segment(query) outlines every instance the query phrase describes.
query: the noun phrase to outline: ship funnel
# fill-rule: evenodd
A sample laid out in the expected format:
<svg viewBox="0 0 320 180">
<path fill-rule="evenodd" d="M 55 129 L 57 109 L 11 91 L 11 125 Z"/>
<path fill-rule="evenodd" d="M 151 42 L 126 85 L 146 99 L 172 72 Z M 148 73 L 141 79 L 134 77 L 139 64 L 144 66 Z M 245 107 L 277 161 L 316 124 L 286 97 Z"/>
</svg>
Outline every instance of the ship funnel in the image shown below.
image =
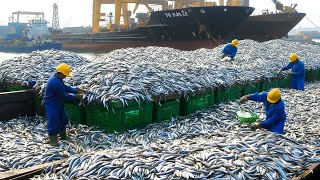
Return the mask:
<svg viewBox="0 0 320 180">
<path fill-rule="evenodd" d="M 250 7 L 249 6 L 249 0 L 241 0 L 240 2 L 240 6 Z"/>
</svg>

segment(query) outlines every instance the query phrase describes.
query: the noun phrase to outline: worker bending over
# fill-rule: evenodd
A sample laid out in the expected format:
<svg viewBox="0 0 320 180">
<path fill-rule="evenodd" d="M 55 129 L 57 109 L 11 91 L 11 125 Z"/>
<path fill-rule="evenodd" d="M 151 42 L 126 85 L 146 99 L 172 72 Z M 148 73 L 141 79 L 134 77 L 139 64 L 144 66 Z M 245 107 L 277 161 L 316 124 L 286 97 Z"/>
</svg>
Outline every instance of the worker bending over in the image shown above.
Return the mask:
<svg viewBox="0 0 320 180">
<path fill-rule="evenodd" d="M 227 44 L 222 51 L 222 59 L 225 59 L 225 57 L 229 57 L 231 59 L 229 60 L 234 60 L 235 55 L 236 57 L 237 50 L 238 40 L 236 39 L 234 39 L 231 43 Z"/>
<path fill-rule="evenodd" d="M 68 122 L 68 118 L 65 109 L 64 105 L 65 101 L 81 100 L 84 92 L 83 90 L 71 87 L 64 84 L 63 79 L 70 76 L 70 68 L 68 65 L 63 63 L 56 67 L 56 72 L 52 75 L 50 77 L 47 83 L 43 103 L 45 108 L 47 119 L 47 129 L 49 136 L 49 141 L 52 146 L 58 146 L 58 141 L 57 136 L 59 133 L 61 140 L 65 140 L 67 136 L 66 131 L 66 126 Z M 72 92 L 74 94 L 68 94 Z"/>
<path fill-rule="evenodd" d="M 291 69 L 292 73 L 292 78 L 290 84 L 290 88 L 293 89 L 300 90 L 304 90 L 305 80 L 305 66 L 303 62 L 298 59 L 298 55 L 294 53 L 289 56 L 289 64 L 281 69 L 280 72 Z"/>
<path fill-rule="evenodd" d="M 264 128 L 269 130 L 273 132 L 283 134 L 284 132 L 284 125 L 286 120 L 285 105 L 282 99 L 281 98 L 281 94 L 279 89 L 272 89 L 269 93 L 265 92 L 246 95 L 240 98 L 240 103 L 243 103 L 249 100 L 251 100 L 259 102 L 263 102 L 264 104 L 266 116 L 266 120 L 262 122 L 259 124 L 255 124 L 251 126 L 251 129 L 255 130 L 258 128 Z"/>
</svg>

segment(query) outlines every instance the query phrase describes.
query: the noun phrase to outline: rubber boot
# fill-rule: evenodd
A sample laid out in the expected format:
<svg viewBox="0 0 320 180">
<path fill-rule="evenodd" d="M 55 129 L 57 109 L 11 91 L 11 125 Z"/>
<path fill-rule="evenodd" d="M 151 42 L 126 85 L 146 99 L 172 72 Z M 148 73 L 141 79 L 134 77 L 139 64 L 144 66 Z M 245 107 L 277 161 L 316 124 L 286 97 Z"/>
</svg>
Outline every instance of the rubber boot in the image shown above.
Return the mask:
<svg viewBox="0 0 320 180">
<path fill-rule="evenodd" d="M 66 140 L 67 138 L 66 129 L 62 129 L 64 130 L 60 131 L 59 136 L 60 134 L 60 139 L 62 140 Z"/>
<path fill-rule="evenodd" d="M 57 135 L 51 135 L 53 136 L 49 136 L 49 141 L 50 145 L 54 146 L 58 146 L 58 139 Z"/>
</svg>

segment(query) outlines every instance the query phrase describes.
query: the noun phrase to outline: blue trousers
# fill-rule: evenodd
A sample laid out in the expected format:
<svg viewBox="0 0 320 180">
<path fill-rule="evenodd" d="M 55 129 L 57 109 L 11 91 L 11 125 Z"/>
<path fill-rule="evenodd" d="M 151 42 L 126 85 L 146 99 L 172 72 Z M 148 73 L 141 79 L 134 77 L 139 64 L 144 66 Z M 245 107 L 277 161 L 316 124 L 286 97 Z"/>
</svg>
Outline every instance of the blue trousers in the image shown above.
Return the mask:
<svg viewBox="0 0 320 180">
<path fill-rule="evenodd" d="M 68 119 L 66 111 L 64 109 L 54 107 L 53 105 L 44 105 L 45 107 L 47 119 L 47 131 L 49 135 L 50 136 L 59 134 L 59 132 L 66 128 L 67 122 L 68 124 Z"/>
<path fill-rule="evenodd" d="M 305 84 L 304 77 L 302 78 L 298 78 L 292 77 L 291 81 L 290 86 L 291 89 L 302 90 L 304 91 L 304 86 Z"/>
</svg>

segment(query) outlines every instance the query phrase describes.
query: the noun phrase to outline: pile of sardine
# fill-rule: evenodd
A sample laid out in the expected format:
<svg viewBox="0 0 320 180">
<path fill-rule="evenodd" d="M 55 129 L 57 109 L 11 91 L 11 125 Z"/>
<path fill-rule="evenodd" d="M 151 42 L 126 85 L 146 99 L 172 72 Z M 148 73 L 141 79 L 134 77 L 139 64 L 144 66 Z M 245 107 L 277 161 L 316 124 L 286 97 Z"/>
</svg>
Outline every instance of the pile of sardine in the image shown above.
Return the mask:
<svg viewBox="0 0 320 180">
<path fill-rule="evenodd" d="M 138 103 L 145 101 L 151 101 L 154 96 L 165 96 L 175 94 L 186 97 L 195 94 L 201 90 L 206 89 L 208 90 L 219 87 L 229 87 L 234 84 L 243 84 L 278 76 L 284 76 L 287 74 L 278 74 L 280 68 L 287 64 L 289 55 L 294 52 L 298 54 L 301 60 L 305 62 L 306 69 L 319 68 L 319 63 L 318 65 L 320 46 L 308 45 L 280 40 L 274 40 L 262 43 L 250 40 L 244 40 L 239 42 L 238 49 L 238 54 L 233 62 L 221 61 L 221 52 L 222 46 L 212 49 L 201 49 L 193 51 L 182 51 L 170 48 L 158 47 L 135 48 L 119 49 L 99 57 L 92 62 L 84 65 L 78 68 L 69 84 L 89 90 L 84 99 L 89 103 L 93 101 L 102 103 L 107 107 L 109 100 L 120 100 L 125 105 L 128 100 L 134 100 Z"/>
<path fill-rule="evenodd" d="M 231 179 L 287 179 L 295 176 L 302 172 L 302 168 L 306 162 L 313 162 L 320 161 L 319 157 L 312 149 L 280 135 L 267 132 L 235 131 L 221 130 L 213 134 L 202 135 L 195 137 L 186 137 L 172 141 L 168 143 L 154 143 L 149 146 L 143 146 L 128 148 L 117 148 L 106 150 L 100 152 L 81 155 L 75 155 L 69 158 L 67 162 L 57 166 L 50 166 L 45 169 L 46 177 L 50 177 L 66 179 L 173 179 L 216 179 L 220 178 Z M 37 176 L 33 179 L 42 178 L 44 176 Z"/>
<path fill-rule="evenodd" d="M 320 161 L 320 146 L 319 137 L 320 107 L 318 103 L 320 99 L 320 83 L 308 85 L 306 91 L 282 90 L 282 96 L 286 105 L 287 121 L 285 127 L 285 135 L 280 135 L 264 130 L 251 131 L 246 124 L 241 124 L 235 114 L 240 108 L 246 111 L 253 111 L 260 114 L 260 120 L 265 119 L 263 104 L 250 101 L 240 107 L 237 101 L 218 105 L 213 109 L 202 111 L 187 117 L 181 117 L 160 123 L 148 125 L 144 130 L 129 130 L 128 132 L 105 135 L 98 133 L 92 134 L 89 138 L 100 137 L 93 141 L 95 145 L 89 149 L 96 151 L 87 154 L 71 156 L 66 163 L 56 166 L 48 166 L 42 175 L 34 177 L 33 179 L 46 179 L 50 178 L 75 179 L 191 179 L 216 179 L 220 178 L 233 179 L 287 179 L 301 174 L 304 169 L 312 163 Z M 86 137 L 82 145 L 89 147 L 88 141 Z"/>
<path fill-rule="evenodd" d="M 287 90 L 282 90 L 283 96 L 282 94 L 286 107 L 287 116 L 286 131 L 286 136 L 295 139 L 300 142 L 308 142 L 309 145 L 320 148 L 320 130 L 319 126 L 320 122 L 320 83 L 313 84 L 308 84 L 306 91 Z"/>
<path fill-rule="evenodd" d="M 34 51 L 28 55 L 24 56 L 21 56 L 6 60 L 1 62 L 0 67 L 0 81 L 9 83 L 13 82 L 14 83 L 21 83 L 31 81 L 36 81 L 35 89 L 40 89 L 41 86 L 46 83 L 48 79 L 55 71 L 56 66 L 62 63 L 67 63 L 72 69 L 78 67 L 87 63 L 88 61 L 87 59 L 74 53 L 56 50 L 45 50 L 43 51 Z"/>
<path fill-rule="evenodd" d="M 95 147 L 98 145 L 109 145 L 108 140 L 108 135 L 90 128 L 86 126 L 70 126 L 68 133 L 69 139 L 66 141 L 60 141 L 60 147 L 53 147 L 49 145 L 45 125 L 45 119 L 41 117 L 22 117 L 3 122 L 0 120 L 0 172 L 7 171 L 11 169 L 20 169 L 30 167 L 32 166 L 66 158 L 74 154 L 92 151 L 91 147 Z"/>
</svg>

